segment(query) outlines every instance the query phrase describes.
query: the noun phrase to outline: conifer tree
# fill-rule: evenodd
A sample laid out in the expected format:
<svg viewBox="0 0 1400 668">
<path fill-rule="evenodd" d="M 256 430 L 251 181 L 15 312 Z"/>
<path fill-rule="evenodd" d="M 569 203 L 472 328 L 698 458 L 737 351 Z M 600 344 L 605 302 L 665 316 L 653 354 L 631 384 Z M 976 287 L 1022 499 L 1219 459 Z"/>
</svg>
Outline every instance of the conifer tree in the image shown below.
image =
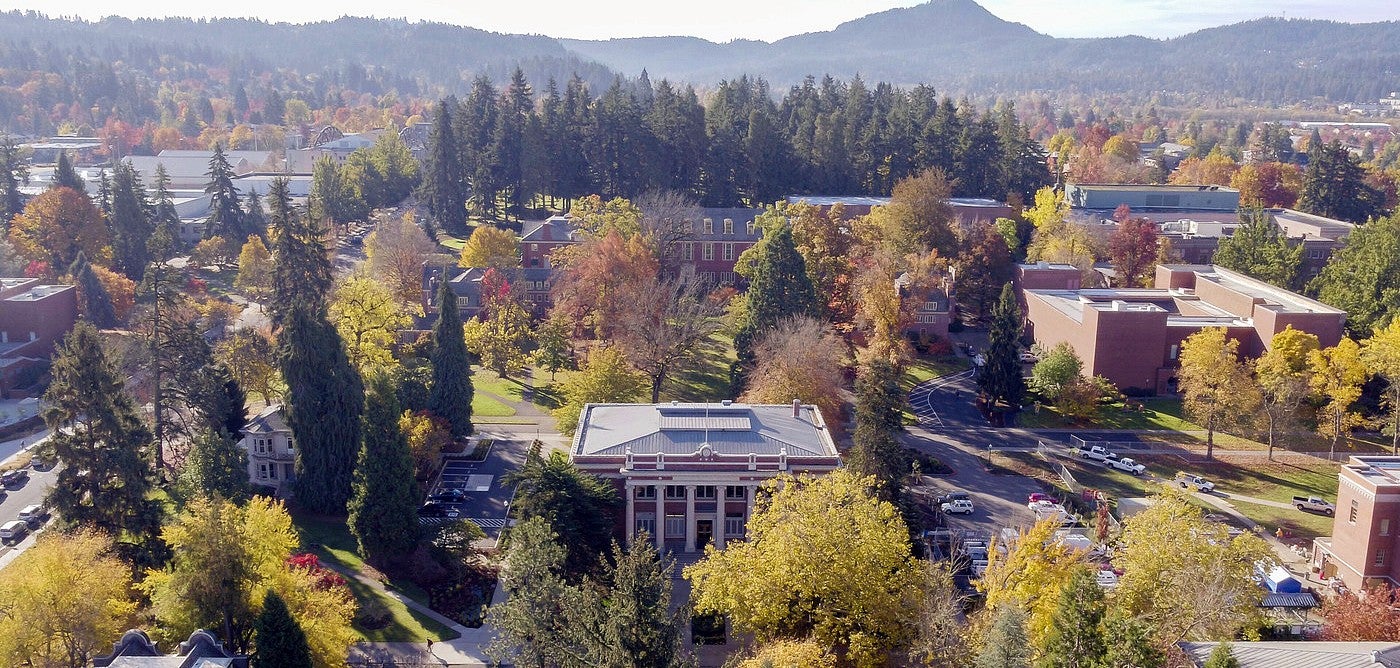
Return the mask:
<svg viewBox="0 0 1400 668">
<path fill-rule="evenodd" d="M 323 233 L 316 223 L 301 215 L 291 204 L 287 183 L 284 179 L 274 179 L 268 191 L 269 224 L 279 231 L 274 245 L 273 296 L 268 308 L 274 324 L 282 325 L 293 306 L 303 305 L 314 310 L 324 310 L 328 303 L 328 296 L 332 282 L 332 266 L 323 243 Z"/>
<path fill-rule="evenodd" d="M 288 421 L 297 450 L 295 493 L 299 502 L 316 513 L 342 514 L 350 497 L 355 458 L 360 442 L 360 417 L 365 403 L 362 381 L 347 356 L 336 328 L 329 322 L 325 307 L 299 303 L 292 306 L 278 335 L 281 369 L 288 389 L 286 407 Z"/>
<path fill-rule="evenodd" d="M 249 233 L 265 239 L 267 235 L 268 221 L 261 200 L 256 190 L 250 189 L 246 198 L 244 216 L 244 227 Z"/>
<path fill-rule="evenodd" d="M 466 187 L 452 115 L 457 106 L 456 99 L 450 97 L 439 102 L 433 120 L 433 125 L 428 143 L 429 156 L 425 177 L 422 184 L 422 195 L 432 216 L 447 233 L 457 235 L 466 235 Z"/>
<path fill-rule="evenodd" d="M 989 345 L 984 357 L 985 363 L 979 372 L 977 379 L 979 390 L 990 403 L 1001 402 L 1008 404 L 1013 412 L 1018 409 L 1025 392 L 1025 384 L 1018 357 L 1019 342 L 1023 328 L 1020 311 L 1012 285 L 1008 282 L 1003 288 L 999 302 L 993 309 L 989 337 Z"/>
<path fill-rule="evenodd" d="M 742 255 L 753 254 L 749 288 L 747 292 L 748 318 L 734 338 L 740 365 L 750 364 L 753 359 L 753 347 L 760 337 L 784 318 L 796 315 L 818 315 L 818 303 L 815 290 L 807 273 L 805 261 L 796 248 L 790 226 L 784 221 L 766 231 L 760 242 Z M 751 258 L 741 257 L 741 263 Z"/>
<path fill-rule="evenodd" d="M 156 188 L 153 201 L 154 209 L 152 216 L 152 224 L 156 231 L 153 233 L 149 249 L 154 260 L 167 260 L 179 246 L 179 229 L 180 217 L 174 206 L 172 193 L 169 188 L 170 181 L 168 173 L 163 164 L 158 164 L 153 175 Z"/>
<path fill-rule="evenodd" d="M 1296 289 L 1303 248 L 1302 244 L 1290 245 L 1279 227 L 1268 213 L 1258 206 L 1240 208 L 1240 218 L 1243 223 L 1232 236 L 1222 238 L 1212 259 L 1213 263 L 1242 273 L 1285 289 Z"/>
<path fill-rule="evenodd" d="M 351 533 L 356 537 L 360 554 L 373 564 L 385 565 L 412 552 L 419 538 L 419 527 L 416 513 L 418 495 L 414 465 L 407 439 L 399 424 L 403 412 L 394 385 L 387 374 L 381 372 L 369 379 L 363 418 L 362 441 L 354 476 L 353 495 L 350 501 L 348 522 Z"/>
<path fill-rule="evenodd" d="M 465 343 L 463 324 L 459 315 L 456 297 L 448 286 L 447 271 L 444 268 L 438 295 L 439 318 L 432 332 L 433 347 L 430 359 L 433 380 L 429 396 L 429 410 L 447 422 L 454 438 L 464 438 L 474 431 L 472 420 L 472 403 L 474 391 L 471 376 L 470 360 Z"/>
<path fill-rule="evenodd" d="M 184 489 L 191 494 L 210 498 L 219 497 L 241 504 L 250 496 L 247 451 L 239 447 L 234 437 L 224 431 L 206 428 L 192 439 L 180 475 L 180 481 Z"/>
<path fill-rule="evenodd" d="M 255 621 L 254 630 L 255 649 L 252 655 L 250 664 L 252 668 L 314 668 L 305 632 L 291 614 L 282 598 L 273 589 L 269 589 L 264 597 L 261 611 Z"/>
<path fill-rule="evenodd" d="M 1041 661 L 1045 665 L 1060 668 L 1096 668 L 1101 665 L 1106 649 L 1103 636 L 1102 624 L 1106 611 L 1103 589 L 1099 586 L 1093 573 L 1089 568 L 1081 567 L 1075 570 L 1068 583 L 1062 591 Z"/>
<path fill-rule="evenodd" d="M 145 270 L 149 257 L 148 242 L 153 231 L 150 206 L 138 173 L 126 163 L 119 163 L 111 178 L 109 224 L 112 231 L 113 259 L 115 268 L 130 279 L 139 280 Z"/>
<path fill-rule="evenodd" d="M 145 548 L 157 540 L 161 509 L 147 498 L 153 482 L 151 459 L 152 435 L 143 424 L 132 401 L 125 392 L 121 375 L 105 354 L 97 330 L 90 324 L 80 321 L 64 339 L 54 358 L 51 383 L 44 396 L 44 422 L 54 432 L 41 447 L 41 457 L 63 461 L 57 480 L 46 496 L 46 504 L 69 526 L 90 527 Z"/>
<path fill-rule="evenodd" d="M 0 228 L 7 228 L 10 220 L 23 209 L 23 200 L 19 191 L 19 185 L 27 176 L 27 169 L 19 154 L 18 146 L 8 134 L 0 135 Z"/>
<path fill-rule="evenodd" d="M 243 211 L 239 202 L 239 193 L 232 181 L 235 175 L 221 145 L 216 144 L 206 175 L 209 179 L 204 192 L 210 196 L 210 212 L 204 232 L 205 239 L 218 236 L 228 239 L 241 239 L 246 237 L 243 219 Z"/>
<path fill-rule="evenodd" d="M 1026 615 L 1018 605 L 1008 604 L 996 611 L 982 651 L 977 657 L 974 663 L 975 668 L 1030 668 L 1032 655 L 1030 644 L 1026 632 Z"/>
<path fill-rule="evenodd" d="M 908 456 L 896 436 L 902 429 L 903 393 L 899 385 L 897 368 L 886 359 L 876 359 L 863 369 L 856 381 L 856 396 L 854 444 L 850 457 L 850 467 L 862 476 L 874 476 L 878 484 L 881 497 L 886 500 L 893 500 L 899 488 L 899 480 L 909 472 Z"/>
<path fill-rule="evenodd" d="M 80 251 L 69 269 L 69 273 L 77 284 L 81 301 L 81 318 L 101 329 L 110 329 L 116 327 L 118 323 L 114 307 L 110 295 L 91 267 L 84 252 Z"/>
<path fill-rule="evenodd" d="M 81 194 L 86 195 L 86 183 L 77 172 L 65 151 L 59 153 L 53 179 L 52 187 L 68 187 Z"/>
</svg>

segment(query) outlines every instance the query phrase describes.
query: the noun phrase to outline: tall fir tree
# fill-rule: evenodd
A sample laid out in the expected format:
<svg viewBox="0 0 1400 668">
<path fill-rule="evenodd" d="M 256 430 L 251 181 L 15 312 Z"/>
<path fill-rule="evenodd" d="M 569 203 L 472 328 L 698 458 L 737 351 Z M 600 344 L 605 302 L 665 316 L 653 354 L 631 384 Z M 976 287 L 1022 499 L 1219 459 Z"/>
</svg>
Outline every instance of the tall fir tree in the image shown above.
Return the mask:
<svg viewBox="0 0 1400 668">
<path fill-rule="evenodd" d="M 444 268 L 437 297 L 439 317 L 432 331 L 433 348 L 430 358 L 433 379 L 428 402 L 430 412 L 447 421 L 453 437 L 464 438 L 473 433 L 472 408 L 474 389 L 471 376 L 470 360 L 465 343 L 463 325 L 458 309 L 457 300 L 446 279 L 447 272 Z"/>
<path fill-rule="evenodd" d="M 360 419 L 364 405 L 364 393 L 361 379 L 346 355 L 343 343 L 334 325 L 329 322 L 325 308 L 307 304 L 293 305 L 278 334 L 280 366 L 287 387 L 285 410 L 297 451 L 295 493 L 299 503 L 318 513 L 343 514 L 350 497 L 355 460 L 360 442 Z"/>
<path fill-rule="evenodd" d="M 109 226 L 112 231 L 113 256 L 115 268 L 130 279 L 138 280 L 142 277 L 149 259 L 148 242 L 153 231 L 151 216 L 151 207 L 138 173 L 128 163 L 119 163 L 113 174 L 111 182 L 111 207 L 109 213 Z"/>
<path fill-rule="evenodd" d="M 1003 288 L 999 302 L 992 311 L 992 320 L 989 331 L 989 345 L 984 356 L 984 364 L 978 373 L 977 380 L 979 389 L 988 403 L 1005 402 L 1012 413 L 1018 410 L 1025 393 L 1025 384 L 1019 360 L 1019 343 L 1023 327 L 1020 309 L 1016 301 L 1013 286 L 1008 282 Z"/>
<path fill-rule="evenodd" d="M 419 540 L 419 526 L 416 514 L 418 495 L 414 464 L 407 438 L 398 424 L 403 412 L 390 377 L 382 372 L 368 379 L 362 431 L 362 442 L 354 475 L 353 492 L 348 508 L 348 524 L 359 545 L 359 553 L 372 563 L 381 566 L 395 562 L 410 554 Z"/>
<path fill-rule="evenodd" d="M 1285 289 L 1293 290 L 1299 288 L 1297 284 L 1304 244 L 1290 245 L 1279 227 L 1268 212 L 1257 206 L 1240 208 L 1239 217 L 1243 223 L 1232 236 L 1222 238 L 1212 259 L 1213 263 L 1242 273 Z"/>
<path fill-rule="evenodd" d="M 1103 634 L 1103 623 L 1106 612 L 1104 593 L 1093 572 L 1088 567 L 1080 567 L 1075 570 L 1068 583 L 1062 590 L 1041 660 L 1042 664 L 1062 668 L 1096 668 L 1102 665 L 1106 649 Z"/>
<path fill-rule="evenodd" d="M 305 632 L 291 614 L 285 602 L 274 590 L 268 589 L 264 597 L 261 611 L 255 620 L 254 629 L 254 650 L 250 662 L 251 668 L 313 668 L 313 661 Z"/>
<path fill-rule="evenodd" d="M 150 555 L 159 531 L 161 508 L 147 497 L 153 488 L 152 437 L 123 386 L 123 380 L 115 364 L 106 356 L 97 329 L 82 321 L 63 339 L 52 364 L 52 380 L 44 396 L 43 420 L 53 433 L 41 447 L 40 456 L 63 461 L 54 486 L 47 492 L 46 503 L 68 526 L 92 528 L 116 537 L 128 550 L 128 556 Z"/>
<path fill-rule="evenodd" d="M 65 151 L 60 151 L 58 157 L 52 183 L 52 187 L 68 187 L 79 193 L 86 195 L 86 183 L 77 172 Z"/>
<path fill-rule="evenodd" d="M 748 303 L 748 316 L 735 337 L 735 345 L 738 352 L 740 365 L 749 365 L 753 359 L 753 347 L 762 336 L 784 318 L 797 315 L 817 315 L 819 310 L 817 296 L 806 269 L 805 261 L 796 248 L 790 226 L 784 220 L 766 231 L 759 243 L 742 255 L 747 256 L 753 253 L 749 287 L 746 296 Z M 741 263 L 749 258 L 741 257 Z"/>
<path fill-rule="evenodd" d="M 0 138 L 0 228 L 7 229 L 10 220 L 23 209 L 23 199 L 19 190 L 19 184 L 27 179 L 27 168 L 20 156 L 18 147 L 10 135 L 4 133 Z"/>
<path fill-rule="evenodd" d="M 1382 193 L 1364 182 L 1365 172 L 1359 160 L 1337 141 L 1319 146 L 1309 145 L 1309 163 L 1304 176 L 1303 188 L 1299 201 L 1299 207 L 1307 212 L 1359 224 L 1367 222 L 1369 218 L 1384 214 L 1385 199 Z"/>
<path fill-rule="evenodd" d="M 244 226 L 245 230 L 266 240 L 268 226 L 267 217 L 260 197 L 255 189 L 250 189 L 246 197 L 244 211 Z"/>
<path fill-rule="evenodd" d="M 421 186 L 423 197 L 432 216 L 446 233 L 463 236 L 467 233 L 466 218 L 466 184 L 463 168 L 459 158 L 459 148 L 454 128 L 453 114 L 457 106 L 456 99 L 450 97 L 439 102 L 434 117 L 429 139 L 429 155 L 426 173 Z"/>
<path fill-rule="evenodd" d="M 244 216 L 240 204 L 238 191 L 233 183 L 234 171 L 226 156 L 222 145 L 216 144 L 206 174 L 208 179 L 204 192 L 210 196 L 210 209 L 204 233 L 205 238 L 222 237 L 227 240 L 245 239 Z"/>
<path fill-rule="evenodd" d="M 153 198 L 154 208 L 152 223 L 155 230 L 149 249 L 152 257 L 157 260 L 168 260 L 178 248 L 180 243 L 179 234 L 180 217 L 174 206 L 173 194 L 170 190 L 170 178 L 163 164 L 158 164 L 153 176 L 156 189 Z"/>
<path fill-rule="evenodd" d="M 269 226 L 278 231 L 274 245 L 273 296 L 268 308 L 274 324 L 280 325 L 294 306 L 305 305 L 313 309 L 325 310 L 332 281 L 332 265 L 323 242 L 324 232 L 315 222 L 300 214 L 292 205 L 286 180 L 276 178 L 269 188 L 267 196 Z"/>
<path fill-rule="evenodd" d="M 859 475 L 875 477 L 881 498 L 893 501 L 899 492 L 899 482 L 909 471 L 908 455 L 896 436 L 903 428 L 902 408 L 904 404 L 904 395 L 900 387 L 897 367 L 886 359 L 874 359 L 862 370 L 856 381 L 856 395 L 854 444 L 850 456 L 850 465 Z"/>
<path fill-rule="evenodd" d="M 69 273 L 77 284 L 81 301 L 81 318 L 100 329 L 113 329 L 119 324 L 111 297 L 106 288 L 101 282 L 82 251 L 80 251 L 69 269 Z"/>
<path fill-rule="evenodd" d="M 1002 606 L 994 612 L 990 629 L 987 632 L 983 649 L 974 662 L 975 668 L 1030 668 L 1032 664 L 1032 650 L 1026 630 L 1027 615 L 1017 604 L 1011 603 Z"/>
</svg>

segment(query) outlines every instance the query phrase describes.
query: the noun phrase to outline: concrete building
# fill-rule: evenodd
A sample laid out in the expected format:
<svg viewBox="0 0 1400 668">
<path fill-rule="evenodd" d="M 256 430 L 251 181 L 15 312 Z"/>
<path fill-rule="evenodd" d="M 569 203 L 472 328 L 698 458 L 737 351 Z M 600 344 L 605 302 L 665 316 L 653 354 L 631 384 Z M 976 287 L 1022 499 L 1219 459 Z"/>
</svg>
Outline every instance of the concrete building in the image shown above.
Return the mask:
<svg viewBox="0 0 1400 668">
<path fill-rule="evenodd" d="M 1389 642 L 1286 641 L 1239 641 L 1230 644 L 1231 654 L 1242 668 L 1400 668 L 1400 644 Z M 1194 667 L 1205 666 L 1218 642 L 1182 642 L 1177 645 L 1183 650 Z"/>
<path fill-rule="evenodd" d="M 1175 392 L 1181 342 L 1206 327 L 1224 327 L 1230 337 L 1240 341 L 1240 354 L 1252 358 L 1264 353 L 1273 336 L 1289 326 L 1317 335 L 1323 348 L 1334 345 L 1340 340 L 1346 315 L 1343 311 L 1229 270 L 1211 265 L 1161 265 L 1156 268 L 1154 289 L 1040 289 L 1028 287 L 1059 278 L 1073 285 L 1069 270 L 1027 265 L 1018 269 L 1025 306 L 1027 336 L 1047 348 L 1062 342 L 1070 343 L 1084 364 L 1084 375 L 1103 375 L 1121 388 L 1135 388 L 1157 393 Z"/>
<path fill-rule="evenodd" d="M 752 405 L 727 402 L 715 404 L 590 404 L 584 407 L 570 451 L 571 460 L 581 469 L 611 481 L 627 501 L 621 529 L 629 543 L 644 531 L 662 549 L 695 554 L 711 543 L 722 550 L 727 541 L 742 540 L 762 483 L 784 474 L 825 474 L 840 466 L 837 450 L 818 408 L 811 405 Z"/>
<path fill-rule="evenodd" d="M 1121 205 L 1128 205 L 1133 211 L 1161 209 L 1175 209 L 1234 212 L 1239 208 L 1239 191 L 1228 187 L 1210 185 L 1067 184 L 1065 188 L 1065 198 L 1072 208 L 1112 211 Z"/>
<path fill-rule="evenodd" d="M 1376 455 L 1351 456 L 1340 469 L 1338 491 L 1332 536 L 1315 539 L 1312 560 L 1322 576 L 1341 579 L 1348 588 L 1358 592 L 1371 582 L 1380 581 L 1395 586 L 1400 585 L 1400 457 Z"/>
<path fill-rule="evenodd" d="M 159 651 L 156 645 L 145 632 L 138 630 L 128 630 L 115 645 L 112 654 L 94 658 L 92 664 L 96 668 L 249 668 L 249 657 L 233 654 L 224 647 L 211 632 L 201 629 L 192 633 L 187 641 L 180 643 L 175 654 L 167 655 Z"/>
<path fill-rule="evenodd" d="M 43 285 L 39 278 L 0 278 L 0 396 L 7 398 L 20 398 L 26 395 L 20 388 L 32 387 L 45 368 L 56 346 L 73 327 L 78 317 L 77 287 L 65 285 Z"/>
<path fill-rule="evenodd" d="M 282 497 L 289 493 L 291 485 L 295 480 L 295 470 L 296 452 L 292 434 L 281 405 L 272 405 L 263 410 L 244 427 L 239 445 L 248 453 L 248 476 L 252 485 L 273 488 L 277 496 Z"/>
</svg>

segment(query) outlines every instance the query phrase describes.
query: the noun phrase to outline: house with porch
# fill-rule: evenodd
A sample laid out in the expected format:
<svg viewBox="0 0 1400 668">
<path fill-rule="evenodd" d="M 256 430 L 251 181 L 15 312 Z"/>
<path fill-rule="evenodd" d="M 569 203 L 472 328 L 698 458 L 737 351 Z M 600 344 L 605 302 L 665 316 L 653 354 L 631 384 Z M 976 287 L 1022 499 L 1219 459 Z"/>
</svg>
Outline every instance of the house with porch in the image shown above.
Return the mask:
<svg viewBox="0 0 1400 668">
<path fill-rule="evenodd" d="M 589 404 L 584 407 L 569 455 L 578 468 L 612 482 L 626 501 L 621 530 L 629 544 L 644 533 L 662 549 L 677 553 L 700 553 L 708 543 L 722 550 L 726 542 L 745 539 L 747 525 L 763 483 L 783 475 L 823 475 L 841 466 L 837 450 L 818 407 L 794 401 L 792 405 L 756 405 L 725 401 L 717 403 Z"/>
<path fill-rule="evenodd" d="M 275 404 L 266 408 L 248 422 L 242 431 L 242 438 L 238 445 L 248 453 L 248 470 L 249 480 L 253 485 L 272 488 L 278 498 L 287 496 L 295 479 L 296 450 L 291 431 L 281 404 Z"/>
</svg>

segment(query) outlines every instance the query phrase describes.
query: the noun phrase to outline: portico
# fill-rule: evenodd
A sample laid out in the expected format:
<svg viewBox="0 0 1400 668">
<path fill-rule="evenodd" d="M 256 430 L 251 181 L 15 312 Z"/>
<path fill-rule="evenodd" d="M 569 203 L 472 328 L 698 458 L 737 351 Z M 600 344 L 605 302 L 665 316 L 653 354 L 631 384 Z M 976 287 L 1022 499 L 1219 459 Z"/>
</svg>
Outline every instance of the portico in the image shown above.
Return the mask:
<svg viewBox="0 0 1400 668">
<path fill-rule="evenodd" d="M 677 553 L 702 551 L 710 544 L 722 550 L 728 542 L 743 540 L 763 483 L 782 474 L 822 474 L 839 466 L 838 454 L 817 408 L 806 405 L 750 405 L 725 402 L 718 404 L 630 404 L 588 405 L 584 410 L 570 455 L 581 469 L 613 481 L 625 500 L 624 531 L 628 544 L 644 533 L 661 549 Z"/>
</svg>

